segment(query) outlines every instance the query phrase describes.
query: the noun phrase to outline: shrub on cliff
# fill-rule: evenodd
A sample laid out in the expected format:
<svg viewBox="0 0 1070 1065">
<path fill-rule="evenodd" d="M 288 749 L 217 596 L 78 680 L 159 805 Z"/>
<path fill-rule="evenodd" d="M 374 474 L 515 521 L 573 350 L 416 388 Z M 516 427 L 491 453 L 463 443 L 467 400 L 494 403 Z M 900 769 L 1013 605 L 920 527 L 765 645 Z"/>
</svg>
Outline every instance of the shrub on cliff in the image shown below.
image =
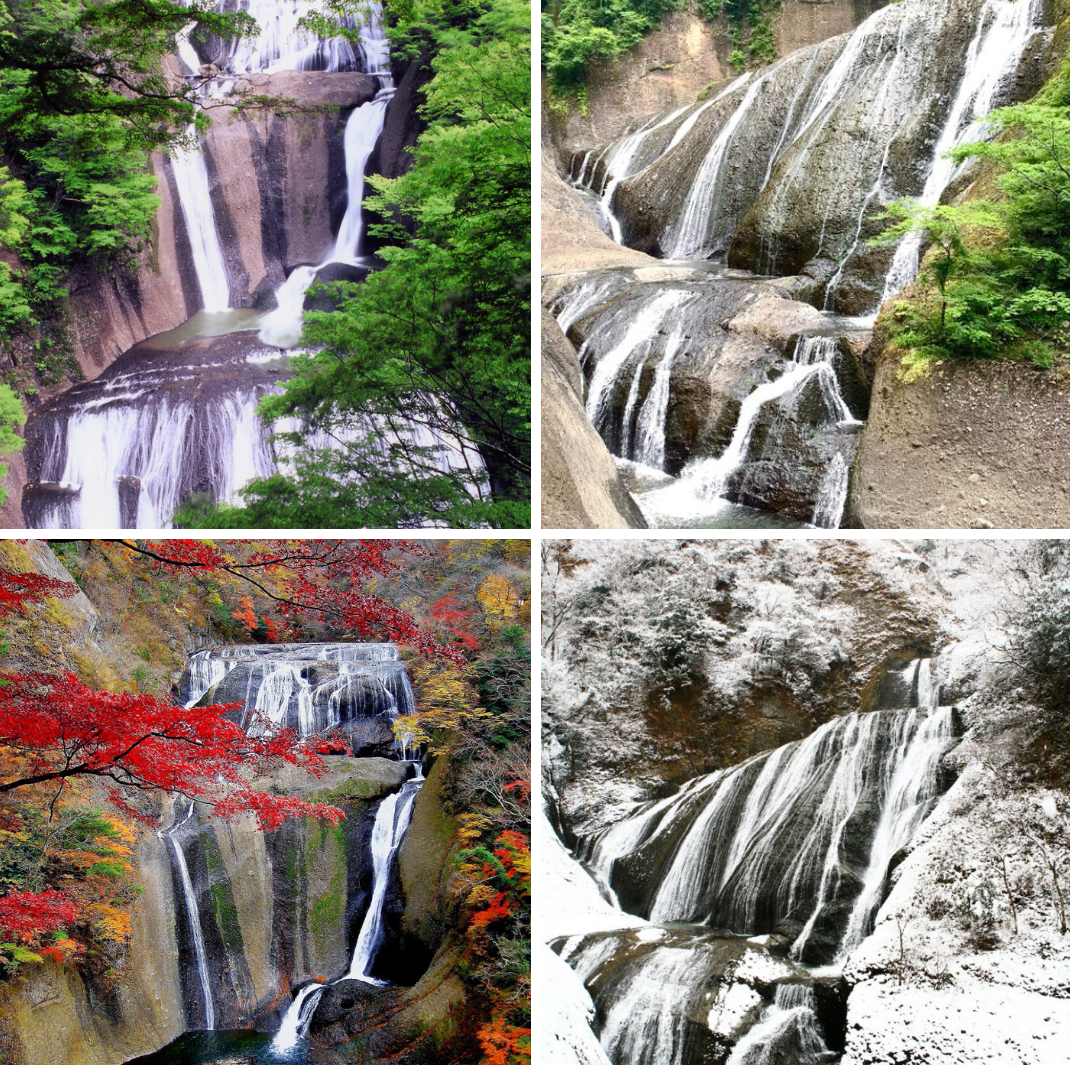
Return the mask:
<svg viewBox="0 0 1070 1065">
<path fill-rule="evenodd" d="M 892 309 L 893 332 L 898 345 L 931 357 L 1006 357 L 1024 359 L 1044 368 L 1070 352 L 1070 120 L 1064 99 L 1070 91 L 1070 71 L 1063 71 L 1034 102 L 997 110 L 985 120 L 996 135 L 992 140 L 968 144 L 952 151 L 956 160 L 983 159 L 995 168 L 997 194 L 989 199 L 924 208 L 905 200 L 892 208 L 893 224 L 879 242 L 896 241 L 913 231 L 931 248 L 920 279 L 936 297 L 905 300 Z"/>
</svg>

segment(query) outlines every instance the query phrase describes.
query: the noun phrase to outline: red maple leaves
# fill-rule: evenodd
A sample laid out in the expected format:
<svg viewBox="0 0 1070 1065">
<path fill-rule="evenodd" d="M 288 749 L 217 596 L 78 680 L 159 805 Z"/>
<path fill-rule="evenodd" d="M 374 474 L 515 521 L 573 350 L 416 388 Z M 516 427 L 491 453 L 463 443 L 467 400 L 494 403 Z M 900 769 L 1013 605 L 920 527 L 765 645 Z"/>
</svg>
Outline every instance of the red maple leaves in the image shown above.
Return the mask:
<svg viewBox="0 0 1070 1065">
<path fill-rule="evenodd" d="M 480 647 L 479 640 L 467 629 L 467 620 L 472 612 L 463 608 L 453 594 L 442 597 L 433 604 L 431 612 L 433 618 L 437 620 L 466 651 L 478 651 Z"/>
<path fill-rule="evenodd" d="M 160 790 L 184 795 L 210 804 L 221 817 L 251 811 L 261 828 L 273 828 L 290 816 L 313 816 L 336 823 L 344 816 L 334 807 L 271 795 L 255 790 L 249 782 L 250 769 L 256 776 L 285 761 L 318 774 L 324 765 L 316 750 L 290 730 L 278 730 L 252 737 L 225 716 L 238 707 L 225 705 L 185 708 L 147 694 L 99 692 L 79 682 L 73 674 L 53 675 L 29 672 L 5 676 L 0 691 L 0 744 L 22 756 L 17 777 L 0 782 L 0 793 L 26 786 L 85 777 L 103 778 L 128 794 L 138 790 Z"/>
<path fill-rule="evenodd" d="M 65 927 L 77 918 L 77 909 L 74 903 L 60 891 L 48 890 L 38 894 L 15 892 L 0 898 L 0 931 L 7 937 L 27 943 L 42 935 L 46 935 Z"/>
<path fill-rule="evenodd" d="M 162 541 L 112 541 L 153 560 L 154 566 L 225 572 L 244 581 L 275 601 L 277 614 L 285 621 L 311 620 L 327 624 L 338 633 L 364 641 L 382 639 L 409 645 L 426 657 L 442 657 L 462 663 L 465 657 L 461 648 L 440 643 L 433 633 L 423 630 L 412 615 L 364 589 L 369 578 L 395 576 L 403 566 L 397 555 L 398 548 L 419 553 L 418 547 L 410 542 L 387 539 L 349 540 L 266 540 L 229 542 L 230 554 L 210 541 L 171 539 Z M 471 635 L 459 641 L 465 650 L 478 650 L 478 642 Z M 232 551 L 240 546 L 240 558 Z"/>
<path fill-rule="evenodd" d="M 37 601 L 48 596 L 64 598 L 72 595 L 79 590 L 73 583 L 33 573 L 19 574 L 0 567 L 0 617 L 7 617 L 17 608 L 30 601 Z"/>
</svg>

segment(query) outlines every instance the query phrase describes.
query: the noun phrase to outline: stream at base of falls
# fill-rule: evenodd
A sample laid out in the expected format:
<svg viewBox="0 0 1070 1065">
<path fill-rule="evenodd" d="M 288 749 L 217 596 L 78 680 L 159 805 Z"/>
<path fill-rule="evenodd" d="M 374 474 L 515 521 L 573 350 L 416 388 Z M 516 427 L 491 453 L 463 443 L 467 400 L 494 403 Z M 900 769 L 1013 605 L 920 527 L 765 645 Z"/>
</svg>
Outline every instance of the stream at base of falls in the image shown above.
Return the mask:
<svg viewBox="0 0 1070 1065">
<path fill-rule="evenodd" d="M 306 1046 L 296 1046 L 285 1052 L 276 1051 L 272 1047 L 274 1035 L 245 1030 L 232 1031 L 187 1032 L 156 1052 L 132 1060 L 126 1065 L 208 1065 L 225 1062 L 229 1065 L 303 1065 L 308 1056 Z"/>
</svg>

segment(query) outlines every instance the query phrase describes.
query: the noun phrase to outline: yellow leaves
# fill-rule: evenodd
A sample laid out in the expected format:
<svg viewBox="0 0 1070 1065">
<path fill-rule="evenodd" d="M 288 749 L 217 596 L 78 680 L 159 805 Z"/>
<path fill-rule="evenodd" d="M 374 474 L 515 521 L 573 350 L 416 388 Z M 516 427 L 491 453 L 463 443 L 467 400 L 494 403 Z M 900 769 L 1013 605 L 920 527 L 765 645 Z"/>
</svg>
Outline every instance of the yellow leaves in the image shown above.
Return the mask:
<svg viewBox="0 0 1070 1065">
<path fill-rule="evenodd" d="M 516 618 L 524 599 L 519 588 L 504 577 L 497 574 L 490 574 L 482 583 L 477 593 L 477 597 L 483 609 L 488 624 Z"/>
<path fill-rule="evenodd" d="M 465 813 L 457 818 L 459 826 L 457 838 L 463 848 L 467 848 L 477 843 L 492 825 L 491 819 L 482 815 L 474 813 Z"/>
<path fill-rule="evenodd" d="M 136 840 L 136 831 L 134 827 L 116 818 L 104 818 L 114 832 L 114 836 L 110 841 L 117 839 L 128 845 L 134 844 Z M 121 847 L 121 853 L 126 854 L 131 853 L 126 849 Z"/>
<path fill-rule="evenodd" d="M 431 742 L 431 736 L 424 730 L 422 722 L 426 715 L 418 713 L 401 716 L 394 721 L 392 728 L 395 738 L 407 748 L 412 748 Z"/>
<path fill-rule="evenodd" d="M 105 903 L 96 903 L 88 906 L 87 911 L 92 920 L 94 930 L 98 937 L 106 941 L 122 944 L 129 940 L 131 933 L 131 921 L 127 914 Z"/>
</svg>

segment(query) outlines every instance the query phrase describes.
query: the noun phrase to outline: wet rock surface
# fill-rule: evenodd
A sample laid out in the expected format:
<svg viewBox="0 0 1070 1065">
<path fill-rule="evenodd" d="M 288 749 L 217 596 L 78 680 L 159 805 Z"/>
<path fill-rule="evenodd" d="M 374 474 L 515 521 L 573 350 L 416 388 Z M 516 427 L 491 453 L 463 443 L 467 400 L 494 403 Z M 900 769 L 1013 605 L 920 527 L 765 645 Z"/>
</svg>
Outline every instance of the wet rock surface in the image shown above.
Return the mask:
<svg viewBox="0 0 1070 1065">
<path fill-rule="evenodd" d="M 543 423 L 542 444 L 543 469 L 542 520 L 545 527 L 570 528 L 643 528 L 646 523 L 621 480 L 605 444 L 586 418 L 582 401 L 582 378 L 575 350 L 552 318 L 544 312 L 542 326 Z"/>
</svg>

